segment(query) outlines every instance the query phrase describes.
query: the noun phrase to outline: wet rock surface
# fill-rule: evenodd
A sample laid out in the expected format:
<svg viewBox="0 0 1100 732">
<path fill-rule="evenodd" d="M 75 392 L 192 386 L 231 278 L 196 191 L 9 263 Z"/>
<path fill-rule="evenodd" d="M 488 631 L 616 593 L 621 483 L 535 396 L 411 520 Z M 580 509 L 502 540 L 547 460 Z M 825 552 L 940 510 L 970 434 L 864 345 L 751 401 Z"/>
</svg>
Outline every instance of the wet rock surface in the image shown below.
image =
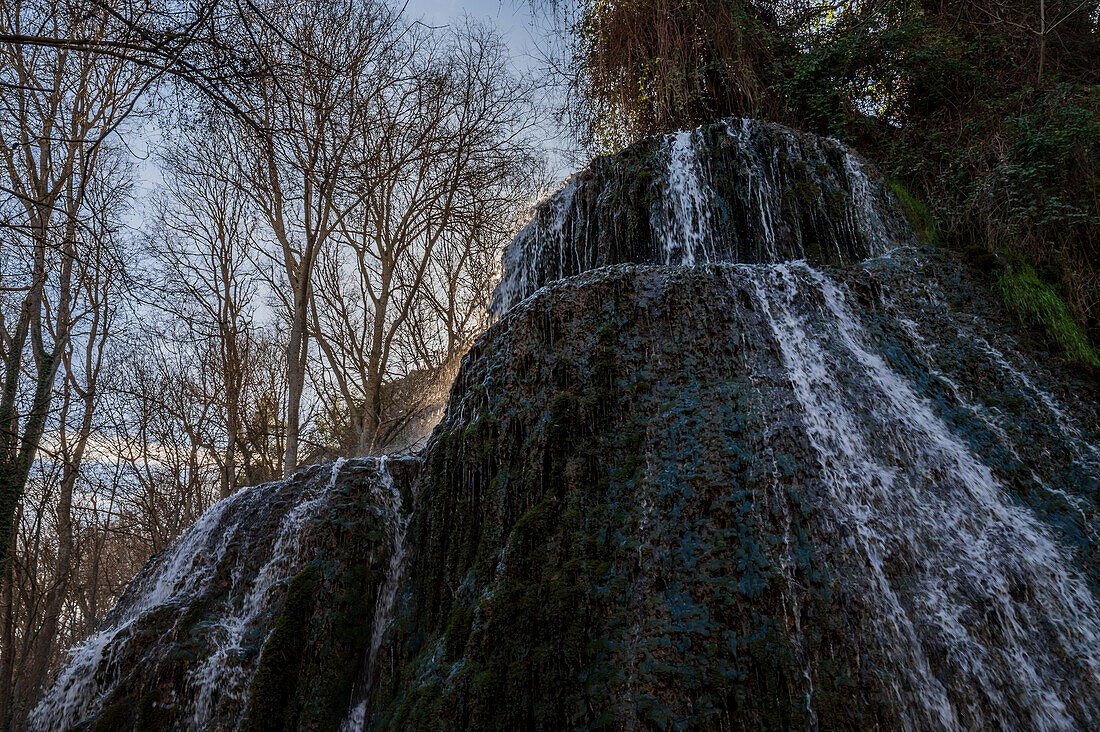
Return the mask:
<svg viewBox="0 0 1100 732">
<path fill-rule="evenodd" d="M 392 672 L 375 692 L 373 723 L 421 728 L 619 726 L 1088 728 L 1098 720 L 1096 490 L 1100 482 L 1095 385 L 1018 354 L 1038 351 L 959 265 L 941 252 L 908 250 L 851 267 L 818 271 L 802 263 L 771 266 L 610 267 L 550 285 L 497 323 L 468 356 L 429 450 L 411 535 L 415 548 L 404 603 L 384 648 Z"/>
<path fill-rule="evenodd" d="M 899 206 L 880 175 L 854 151 L 836 141 L 802 133 L 781 125 L 747 119 L 729 119 L 694 130 L 645 139 L 615 156 L 598 158 L 534 208 L 531 219 L 503 252 L 504 276 L 494 295 L 492 310 L 497 316 L 545 284 L 595 268 L 622 263 L 689 265 L 718 262 L 771 263 L 804 259 L 813 264 L 858 263 L 869 256 L 916 242 Z"/>
<path fill-rule="evenodd" d="M 1100 420 L 1097 383 L 1046 354 L 1036 336 L 1009 318 L 976 272 L 943 250 L 919 248 L 876 174 L 838 144 L 761 123 L 738 122 L 652 140 L 593 167 L 544 204 L 507 252 L 496 320 L 464 359 L 443 418 L 420 457 L 349 461 L 311 469 L 289 481 L 248 489 L 218 505 L 138 577 L 98 635 L 78 650 L 32 718 L 36 728 L 317 729 L 715 728 L 1090 729 L 1100 726 Z"/>
<path fill-rule="evenodd" d="M 31 716 L 31 729 L 271 729 L 276 720 L 287 728 L 333 728 L 344 715 L 357 670 L 369 644 L 374 605 L 392 553 L 393 491 L 409 491 L 420 462 L 408 459 L 362 459 L 312 467 L 289 480 L 247 488 L 213 507 L 171 547 L 156 558 L 134 579 L 97 634 L 71 652 L 71 660 Z"/>
</svg>

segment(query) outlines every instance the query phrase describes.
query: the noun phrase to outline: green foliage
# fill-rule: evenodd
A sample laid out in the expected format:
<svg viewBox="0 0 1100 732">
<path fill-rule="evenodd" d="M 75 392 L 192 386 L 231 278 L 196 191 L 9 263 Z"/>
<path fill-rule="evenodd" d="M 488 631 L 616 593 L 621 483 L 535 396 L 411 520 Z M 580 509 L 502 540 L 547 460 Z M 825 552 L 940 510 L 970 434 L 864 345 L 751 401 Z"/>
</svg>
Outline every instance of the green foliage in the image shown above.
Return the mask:
<svg viewBox="0 0 1100 732">
<path fill-rule="evenodd" d="M 890 180 L 888 185 L 898 199 L 907 218 L 922 245 L 934 245 L 939 243 L 938 231 L 935 220 L 928 208 L 924 203 L 912 196 L 904 186 L 898 180 Z"/>
<path fill-rule="evenodd" d="M 1047 12 L 1067 19 L 1057 32 L 1058 50 L 1048 47 L 1045 67 L 1040 75 L 1034 37 L 1026 28 L 1038 18 L 1023 14 L 1024 24 L 989 23 L 1002 12 L 977 3 L 951 2 L 932 8 L 895 1 L 872 11 L 846 10 L 828 30 L 810 35 L 805 52 L 785 65 L 792 79 L 804 78 L 802 85 L 787 84 L 788 112 L 812 129 L 839 136 L 873 154 L 934 212 L 934 217 L 915 216 L 906 195 L 897 194 L 922 238 L 923 219 L 936 221 L 940 240 L 963 248 L 978 242 L 988 250 L 1001 249 L 1038 270 L 1053 269 L 1061 273 L 1057 283 L 1071 317 L 1087 335 L 1100 336 L 1100 161 L 1100 89 L 1094 60 L 1100 52 L 1100 36 L 1086 18 L 1096 16 L 1096 2 L 1047 5 Z M 823 96 L 842 100 L 826 109 L 818 101 Z"/>
<path fill-rule="evenodd" d="M 1011 99 L 1022 111 L 1008 120 L 1011 145 L 1002 173 L 1011 215 L 1016 221 L 1040 228 L 1085 227 L 1090 228 L 1100 226 L 1100 180 L 1097 176 L 1100 154 L 1100 86 L 1079 88 L 1069 84 L 1060 84 L 1039 94 L 1020 94 Z"/>
<path fill-rule="evenodd" d="M 1055 288 L 1042 280 L 1030 265 L 1021 263 L 1008 268 L 997 276 L 996 286 L 1007 306 L 1021 318 L 1042 328 L 1047 337 L 1064 353 L 1067 359 L 1100 369 L 1100 359 Z"/>
<path fill-rule="evenodd" d="M 576 25 L 578 58 L 581 69 L 577 82 L 585 130 L 597 148 L 610 153 L 641 137 L 672 129 L 690 127 L 724 116 L 740 115 L 759 116 L 762 110 L 775 110 L 774 98 L 767 89 L 772 62 L 769 56 L 774 45 L 769 24 L 752 3 L 741 0 L 659 0 L 627 3 L 590 0 L 581 4 L 580 20 Z"/>
<path fill-rule="evenodd" d="M 1038 270 L 1053 268 L 1062 272 L 1058 285 L 1071 316 L 1093 340 L 1100 338 L 1100 72 L 1099 0 L 1051 0 L 1041 5 L 952 0 L 933 5 L 906 0 L 793 7 L 781 14 L 759 0 L 636 3 L 613 0 L 585 0 L 578 34 L 580 95 L 592 129 L 615 129 L 622 145 L 649 134 L 693 127 L 721 116 L 759 116 L 839 138 L 860 148 L 908 186 L 897 193 L 923 241 L 1005 250 Z"/>
</svg>

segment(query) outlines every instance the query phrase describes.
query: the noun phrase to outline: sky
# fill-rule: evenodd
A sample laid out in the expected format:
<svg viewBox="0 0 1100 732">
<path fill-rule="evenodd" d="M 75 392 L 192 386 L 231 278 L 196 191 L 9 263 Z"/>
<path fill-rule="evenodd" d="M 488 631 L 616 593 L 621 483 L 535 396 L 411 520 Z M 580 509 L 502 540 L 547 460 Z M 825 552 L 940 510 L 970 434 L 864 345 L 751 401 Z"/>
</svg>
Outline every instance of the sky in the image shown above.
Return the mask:
<svg viewBox="0 0 1100 732">
<path fill-rule="evenodd" d="M 532 11 L 532 0 L 408 0 L 407 17 L 419 19 L 432 25 L 445 25 L 465 15 L 476 21 L 485 21 L 500 32 L 508 45 L 517 68 L 520 72 L 541 73 L 546 69 L 545 56 L 548 51 L 560 52 L 561 40 L 552 38 L 547 17 L 538 18 Z M 559 130 L 553 129 L 548 119 L 545 144 L 551 176 L 555 180 L 565 180 L 582 162 L 576 145 Z"/>
<path fill-rule="evenodd" d="M 500 33 L 508 45 L 517 69 L 521 72 L 540 73 L 546 66 L 540 59 L 547 49 L 550 38 L 546 19 L 538 20 L 531 11 L 532 0 L 408 0 L 407 16 L 434 26 L 443 26 L 467 16 L 473 20 L 486 22 Z M 142 121 L 126 135 L 127 146 L 133 154 L 138 173 L 134 205 L 128 222 L 136 231 L 145 228 L 150 196 L 155 192 L 162 179 L 154 151 L 162 136 L 155 123 Z M 541 129 L 537 135 L 543 139 L 551 181 L 563 181 L 580 165 L 576 146 L 556 129 L 548 118 L 544 133 Z"/>
<path fill-rule="evenodd" d="M 527 51 L 535 37 L 534 21 L 530 8 L 530 3 L 525 0 L 409 0 L 408 14 L 435 25 L 441 25 L 467 14 L 474 19 L 491 21 L 506 37 L 514 53 Z"/>
</svg>

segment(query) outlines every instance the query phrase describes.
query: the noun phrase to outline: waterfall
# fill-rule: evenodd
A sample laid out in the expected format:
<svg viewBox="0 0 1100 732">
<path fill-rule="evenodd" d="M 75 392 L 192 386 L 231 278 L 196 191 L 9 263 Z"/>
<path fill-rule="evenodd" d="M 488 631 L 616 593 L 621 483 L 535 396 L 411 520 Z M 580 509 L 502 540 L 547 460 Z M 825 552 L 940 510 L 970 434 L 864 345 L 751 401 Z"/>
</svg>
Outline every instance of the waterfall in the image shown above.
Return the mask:
<svg viewBox="0 0 1100 732">
<path fill-rule="evenodd" d="M 866 576 L 863 598 L 872 606 L 875 634 L 895 675 L 891 683 L 895 703 L 911 729 L 953 728 L 995 725 L 1011 729 L 1021 719 L 1034 729 L 1073 729 L 1075 719 L 1100 717 L 1100 607 L 1084 582 L 1072 569 L 1076 562 L 1029 510 L 1013 502 L 990 468 L 940 420 L 927 402 L 875 352 L 844 291 L 826 275 L 802 262 L 735 269 L 732 276 L 750 284 L 777 346 L 821 475 L 822 513 L 818 529 L 839 566 L 853 566 Z M 905 567 L 904 579 L 889 567 Z"/>
<path fill-rule="evenodd" d="M 217 618 L 210 634 L 213 648 L 199 667 L 190 673 L 190 682 L 196 693 L 191 723 L 194 728 L 202 728 L 213 715 L 216 697 L 232 697 L 244 701 L 251 674 L 231 660 L 243 652 L 242 641 L 247 631 L 256 627 L 261 614 L 271 607 L 270 596 L 273 589 L 292 575 L 291 567 L 301 564 L 299 553 L 304 531 L 335 486 L 345 460 L 341 457 L 331 465 L 328 481 L 306 494 L 300 502 L 288 511 L 280 526 L 269 557 L 251 583 L 238 607 L 231 606 Z M 233 573 L 233 586 L 238 587 L 242 582 L 242 567 L 236 566 Z"/>
<path fill-rule="evenodd" d="M 175 695 L 183 728 L 204 729 L 232 708 L 239 722 L 247 708 L 250 682 L 256 669 L 255 658 L 271 629 L 272 616 L 279 610 L 288 580 L 309 560 L 311 531 L 345 477 L 347 461 L 341 459 L 328 466 L 310 469 L 295 478 L 242 490 L 212 507 L 164 553 L 153 560 L 130 586 L 100 630 L 69 653 L 69 659 L 58 678 L 30 716 L 30 728 L 41 730 L 66 729 L 104 708 L 119 685 L 141 664 L 171 663 L 172 654 L 195 656 Z M 375 488 L 375 499 L 384 510 L 399 512 L 399 493 L 384 460 L 355 460 L 355 470 L 373 472 L 376 464 L 384 477 L 382 489 Z M 189 607 L 208 605 L 198 639 L 184 621 Z M 169 649 L 149 647 L 149 632 L 162 636 Z"/>
<path fill-rule="evenodd" d="M 592 265 L 582 261 L 583 243 L 587 237 L 583 229 L 585 219 L 580 213 L 577 192 L 583 185 L 581 176 L 574 176 L 565 182 L 561 188 L 535 205 L 536 214 L 518 233 L 511 244 L 505 250 L 502 257 L 502 279 L 494 295 L 493 312 L 502 312 L 520 299 L 536 289 L 547 279 L 558 279 L 579 272 Z M 533 255 L 537 253 L 548 253 L 545 257 Z"/>
<path fill-rule="evenodd" d="M 853 151 L 837 141 L 806 134 L 775 124 L 742 118 L 654 138 L 611 158 L 597 158 L 589 168 L 571 177 L 560 190 L 534 206 L 530 221 L 504 250 L 502 278 L 495 292 L 491 309 L 497 317 L 545 284 L 595 268 L 624 262 L 690 266 L 712 262 L 771 263 L 801 259 L 830 264 L 855 264 L 869 256 L 915 243 L 914 236 L 884 180 Z"/>
<path fill-rule="evenodd" d="M 655 227 L 662 245 L 660 263 L 690 266 L 712 260 L 711 242 L 714 235 L 712 218 L 714 192 L 700 158 L 698 132 L 679 132 L 668 136 L 665 141 L 665 154 L 668 160 L 664 194 L 661 199 L 661 215 Z"/>
<path fill-rule="evenodd" d="M 240 526 L 242 515 L 239 509 L 255 500 L 258 488 L 246 488 L 212 507 L 185 531 L 168 552 L 160 557 L 134 581 L 100 630 L 71 650 L 66 664 L 50 691 L 31 714 L 28 725 L 33 729 L 46 730 L 68 729 L 82 719 L 108 695 L 120 676 L 126 673 L 116 656 L 132 635 L 135 622 L 155 608 L 185 602 L 194 597 L 202 586 L 213 578 Z"/>
<path fill-rule="evenodd" d="M 766 322 L 795 401 L 814 463 L 803 468 L 816 474 L 816 531 L 835 571 L 855 582 L 880 652 L 893 673 L 888 685 L 894 712 L 911 729 L 1029 726 L 1035 729 L 1070 729 L 1085 719 L 1100 719 L 1100 607 L 1078 570 L 1079 557 L 1060 543 L 1047 525 L 1017 499 L 978 452 L 938 415 L 930 400 L 883 358 L 846 291 L 820 264 L 856 264 L 914 243 L 881 179 L 854 152 L 834 142 L 749 120 L 730 120 L 715 126 L 663 136 L 643 166 L 656 202 L 647 206 L 651 248 L 600 242 L 617 223 L 602 207 L 630 205 L 620 181 L 598 162 L 542 205 L 505 254 L 505 274 L 493 300 L 497 316 L 555 279 L 620 261 L 684 266 L 743 261 L 716 269 L 747 293 Z M 1058 402 L 976 332 L 964 336 L 979 345 L 990 366 L 1021 385 L 1048 414 L 1093 481 L 1100 478 L 1100 447 L 1084 439 Z M 1023 458 L 994 415 L 966 398 L 959 385 L 941 373 L 912 321 L 897 317 L 925 371 L 951 394 L 957 406 L 986 427 L 1018 461 Z M 1091 536 L 1098 535 L 1081 496 L 1045 483 L 1031 470 L 1030 481 L 1074 510 Z M 805 668 L 807 718 L 815 719 L 810 668 Z M 791 191 L 799 189 L 814 201 L 792 201 Z M 616 165 L 627 168 L 635 151 L 626 151 Z M 638 531 L 646 531 L 645 495 Z"/>
<path fill-rule="evenodd" d="M 646 140 L 614 157 L 598 159 L 533 208 L 532 218 L 505 250 L 492 308 L 495 323 L 465 358 L 443 420 L 420 457 L 365 459 L 314 467 L 292 480 L 246 489 L 216 505 L 136 578 L 100 630 L 77 649 L 31 717 L 32 729 L 66 728 L 101 718 L 125 684 L 158 689 L 176 727 L 224 729 L 244 724 L 262 655 L 282 659 L 273 626 L 288 615 L 293 577 L 319 572 L 308 647 L 286 653 L 305 680 L 283 689 L 314 726 L 356 732 L 378 725 L 596 726 L 874 726 L 904 729 L 1091 729 L 1100 724 L 1099 447 L 1095 407 L 1073 403 L 1074 379 L 1062 365 L 1039 354 L 951 253 L 920 247 L 882 176 L 841 143 L 754 120 L 727 121 Z M 566 702 L 561 688 L 575 682 L 581 690 Z"/>
</svg>

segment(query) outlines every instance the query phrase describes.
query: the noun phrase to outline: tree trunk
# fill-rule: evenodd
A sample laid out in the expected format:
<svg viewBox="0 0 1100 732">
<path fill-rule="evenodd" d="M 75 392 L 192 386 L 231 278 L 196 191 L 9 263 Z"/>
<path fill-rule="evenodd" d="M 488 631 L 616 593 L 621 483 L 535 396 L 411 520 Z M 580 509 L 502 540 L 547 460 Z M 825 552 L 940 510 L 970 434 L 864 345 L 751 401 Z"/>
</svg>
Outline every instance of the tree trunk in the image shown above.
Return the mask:
<svg viewBox="0 0 1100 732">
<path fill-rule="evenodd" d="M 21 707 L 28 710 L 45 682 L 56 640 L 62 605 L 68 593 L 73 551 L 72 509 L 72 497 L 78 470 L 77 466 L 66 465 L 60 489 L 59 503 L 57 511 L 58 525 L 57 533 L 58 547 L 58 557 L 53 580 L 44 603 L 43 620 L 28 659 L 27 667 L 21 672 L 22 682 Z"/>
<path fill-rule="evenodd" d="M 224 460 L 224 467 L 221 484 L 221 498 L 227 498 L 236 491 L 236 468 L 237 446 L 239 427 L 239 408 L 237 402 L 239 391 L 238 387 L 237 395 L 231 396 L 229 402 L 227 410 L 227 442 Z"/>
<path fill-rule="evenodd" d="M 40 357 L 37 380 L 30 413 L 27 417 L 20 444 L 14 459 L 0 460 L 0 566 L 8 566 L 14 551 L 15 517 L 18 504 L 23 495 L 32 465 L 44 431 L 58 360 L 55 353 Z"/>
<path fill-rule="evenodd" d="M 14 694 L 15 614 L 13 584 L 13 563 L 6 563 L 0 567 L 0 595 L 3 605 L 3 613 L 2 644 L 0 644 L 0 729 L 8 730 L 13 728 L 14 712 L 13 706 Z"/>
<path fill-rule="evenodd" d="M 393 263 L 388 257 L 382 257 L 382 264 L 378 299 L 375 305 L 371 348 L 369 352 L 367 368 L 366 399 L 364 414 L 364 425 L 360 435 L 359 454 L 370 455 L 378 448 L 378 434 L 382 418 L 382 390 L 384 375 L 384 355 L 386 335 L 386 319 L 389 310 Z"/>
<path fill-rule="evenodd" d="M 305 356 L 308 346 L 308 335 L 305 331 L 306 299 L 296 297 L 294 318 L 287 349 L 287 380 L 288 394 L 286 436 L 283 470 L 283 476 L 288 479 L 298 468 L 298 445 L 300 429 L 300 405 L 305 376 Z"/>
<path fill-rule="evenodd" d="M 363 418 L 363 426 L 360 439 L 360 455 L 372 455 L 379 447 L 379 435 L 382 418 L 382 374 L 376 371 L 372 376 L 367 389 L 366 407 Z"/>
</svg>

